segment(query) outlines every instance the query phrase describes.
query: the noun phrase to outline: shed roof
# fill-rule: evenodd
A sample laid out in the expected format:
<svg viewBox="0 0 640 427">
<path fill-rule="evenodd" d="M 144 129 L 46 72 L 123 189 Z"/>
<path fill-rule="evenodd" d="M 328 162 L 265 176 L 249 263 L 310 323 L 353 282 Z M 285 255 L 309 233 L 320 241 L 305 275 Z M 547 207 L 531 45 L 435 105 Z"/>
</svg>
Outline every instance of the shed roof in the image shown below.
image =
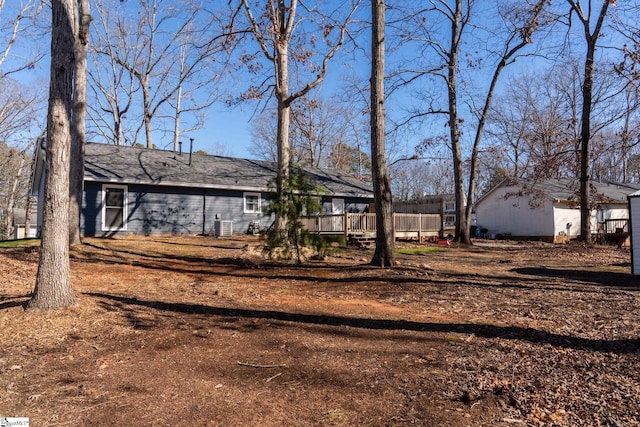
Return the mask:
<svg viewBox="0 0 640 427">
<path fill-rule="evenodd" d="M 87 143 L 85 150 L 85 181 L 172 186 L 224 189 L 244 191 L 268 191 L 272 189 L 277 169 L 274 162 L 225 157 L 193 153 L 189 165 L 190 154 L 186 153 L 181 154 L 170 151 L 94 143 Z M 340 171 L 305 167 L 305 171 L 315 183 L 331 195 L 345 197 L 357 197 L 374 198 L 370 185 Z"/>
<path fill-rule="evenodd" d="M 526 192 L 538 192 L 544 194 L 544 196 L 556 201 L 569 201 L 574 202 L 579 200 L 580 188 L 580 183 L 578 179 L 565 178 L 561 179 L 546 179 L 538 180 L 523 178 L 507 178 L 500 183 L 477 201 L 479 202 L 493 192 L 495 189 L 508 186 L 516 186 L 521 188 Z M 591 196 L 593 201 L 599 201 L 605 203 L 626 203 L 628 196 L 635 192 L 640 192 L 640 184 L 620 183 L 604 180 L 591 180 Z"/>
</svg>

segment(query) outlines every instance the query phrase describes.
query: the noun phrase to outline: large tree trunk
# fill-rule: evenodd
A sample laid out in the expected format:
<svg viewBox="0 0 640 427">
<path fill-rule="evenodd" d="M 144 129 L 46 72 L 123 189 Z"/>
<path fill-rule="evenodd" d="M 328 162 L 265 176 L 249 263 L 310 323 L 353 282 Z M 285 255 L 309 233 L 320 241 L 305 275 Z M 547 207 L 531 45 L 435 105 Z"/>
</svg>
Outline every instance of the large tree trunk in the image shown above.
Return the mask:
<svg viewBox="0 0 640 427">
<path fill-rule="evenodd" d="M 288 193 L 287 188 L 289 182 L 291 158 L 290 141 L 290 121 L 291 109 L 289 95 L 289 47 L 288 40 L 277 46 L 275 61 L 276 61 L 276 86 L 277 108 L 277 166 L 278 170 L 276 187 L 277 193 L 284 203 Z M 275 229 L 277 233 L 284 233 L 287 225 L 287 218 L 283 215 L 276 215 L 275 224 Z M 284 26 L 286 22 L 285 15 L 285 10 L 283 6 L 279 4 L 280 20 L 280 25 Z M 283 38 L 287 39 L 291 36 L 282 28 L 279 34 L 283 34 Z"/>
<path fill-rule="evenodd" d="M 456 11 L 451 23 L 451 44 L 449 56 L 447 83 L 448 89 L 449 122 L 451 146 L 454 170 L 454 189 L 456 208 L 456 219 L 455 240 L 461 243 L 470 243 L 469 239 L 468 224 L 465 205 L 464 177 L 462 153 L 461 148 L 459 124 L 459 119 L 457 111 L 457 79 L 459 48 L 461 33 L 460 27 L 462 20 L 462 0 L 456 0 Z"/>
<path fill-rule="evenodd" d="M 287 197 L 290 172 L 291 155 L 289 139 L 290 119 L 291 107 L 287 104 L 278 98 L 278 105 L 277 116 L 278 120 L 277 127 L 277 164 L 278 170 L 277 177 L 276 190 L 279 197 L 283 198 Z M 279 233 L 283 233 L 287 225 L 287 217 L 282 215 L 276 215 L 275 228 Z M 281 201 L 285 204 L 285 199 Z"/>
<path fill-rule="evenodd" d="M 371 264 L 383 267 L 392 267 L 395 263 L 395 242 L 393 218 L 392 197 L 385 150 L 385 115 L 384 102 L 385 98 L 384 87 L 385 45 L 385 0 L 372 0 L 372 59 L 371 82 L 371 140 L 372 162 L 372 175 L 374 191 L 376 215 L 376 247 Z"/>
<path fill-rule="evenodd" d="M 595 42 L 589 44 L 585 66 L 585 74 L 583 86 L 583 105 L 581 119 L 581 146 L 580 169 L 580 195 L 581 239 L 587 243 L 591 243 L 592 239 L 591 232 L 591 210 L 590 201 L 591 197 L 590 180 L 590 122 L 592 98 L 593 78 L 593 66 L 595 46 Z"/>
<path fill-rule="evenodd" d="M 89 0 L 77 0 L 78 8 L 78 17 L 75 41 L 75 66 L 72 121 L 71 132 L 70 191 L 69 214 L 69 245 L 76 245 L 81 243 L 81 232 L 80 227 L 83 191 L 84 165 L 84 152 L 86 141 L 86 128 L 85 124 L 86 110 L 87 55 L 87 47 L 89 31 L 89 26 L 91 19 L 89 12 Z"/>
<path fill-rule="evenodd" d="M 72 106 L 72 90 L 74 67 L 74 33 L 76 14 L 76 0 L 53 0 L 52 5 L 51 71 L 47 125 L 47 144 L 45 193 L 43 211 L 42 238 L 39 263 L 34 293 L 26 308 L 30 310 L 58 308 L 77 304 L 72 288 L 69 260 L 69 190 L 70 121 Z"/>
</svg>

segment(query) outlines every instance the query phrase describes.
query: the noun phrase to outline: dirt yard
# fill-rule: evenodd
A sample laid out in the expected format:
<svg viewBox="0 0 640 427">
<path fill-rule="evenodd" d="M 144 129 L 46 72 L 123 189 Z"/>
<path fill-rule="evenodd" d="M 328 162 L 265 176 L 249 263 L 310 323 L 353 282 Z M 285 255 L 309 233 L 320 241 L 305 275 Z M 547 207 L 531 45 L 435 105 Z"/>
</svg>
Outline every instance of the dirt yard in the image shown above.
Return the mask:
<svg viewBox="0 0 640 427">
<path fill-rule="evenodd" d="M 299 266 L 272 263 L 261 258 L 256 238 L 166 237 L 91 239 L 72 253 L 72 268 L 79 307 L 49 312 L 25 313 L 22 307 L 33 290 L 38 252 L 21 249 L 0 249 L 0 417 L 29 417 L 32 426 L 640 426 L 640 280 L 630 276 L 630 250 L 597 246 L 497 243 L 461 248 L 452 247 L 422 255 L 398 255 L 399 267 L 381 270 L 367 265 L 372 253 L 358 249 L 338 250 L 329 258 Z"/>
</svg>

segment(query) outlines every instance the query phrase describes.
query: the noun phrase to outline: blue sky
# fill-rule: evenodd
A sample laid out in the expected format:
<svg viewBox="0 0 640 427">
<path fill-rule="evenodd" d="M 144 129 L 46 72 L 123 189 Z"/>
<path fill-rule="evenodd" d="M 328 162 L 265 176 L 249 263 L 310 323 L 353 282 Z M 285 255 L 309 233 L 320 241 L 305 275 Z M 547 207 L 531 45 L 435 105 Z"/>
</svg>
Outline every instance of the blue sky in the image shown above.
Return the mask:
<svg viewBox="0 0 640 427">
<path fill-rule="evenodd" d="M 254 102 L 249 101 L 231 110 L 220 104 L 214 105 L 208 112 L 205 129 L 183 134 L 182 139 L 186 144 L 191 136 L 194 140 L 194 150 L 201 149 L 211 153 L 223 152 L 223 154 L 241 157 L 252 157 L 249 148 L 251 144 L 251 126 L 250 121 L 256 107 Z M 325 82 L 320 89 L 320 96 L 326 98 L 334 96 L 336 92 L 341 90 L 342 78 L 349 72 L 357 72 L 366 78 L 369 67 L 368 60 L 361 55 L 355 55 L 350 58 L 339 54 L 329 65 L 329 73 Z M 48 76 L 48 61 L 43 60 L 34 69 L 23 72 L 17 76 L 24 83 L 30 85 L 40 84 L 45 87 Z M 508 74 L 517 74 L 524 69 L 535 75 L 535 70 L 546 68 L 544 61 L 533 61 L 529 59 L 521 59 L 514 68 L 508 71 L 501 82 L 504 86 Z M 405 142 L 409 151 L 423 137 L 435 133 L 441 134 L 444 129 L 427 124 L 417 129 Z M 390 115 L 399 114 L 399 105 L 408 104 L 412 99 L 412 92 L 408 91 L 401 96 L 392 98 L 387 105 Z M 35 42 L 19 39 L 13 52 L 17 57 L 30 56 Z M 48 51 L 50 42 L 47 38 L 48 34 L 37 39 L 41 49 Z M 244 85 L 249 83 L 249 76 L 240 74 L 233 77 Z M 168 146 L 169 139 L 160 140 L 160 136 L 156 136 L 155 141 L 159 147 Z M 365 18 L 369 13 L 369 5 L 365 1 L 361 7 L 361 13 Z M 390 63 L 386 70 L 391 70 L 395 64 Z M 368 29 L 362 33 L 365 40 Z M 579 43 L 578 52 L 582 51 Z M 466 108 L 461 103 L 461 109 Z"/>
<path fill-rule="evenodd" d="M 248 101 L 231 109 L 222 103 L 214 104 L 208 111 L 204 129 L 182 133 L 183 149 L 188 149 L 188 140 L 194 138 L 194 150 L 204 150 L 210 153 L 220 153 L 233 156 L 250 158 L 251 132 L 251 120 L 260 105 L 254 101 Z M 17 66 L 27 58 L 33 57 L 35 50 L 44 52 L 47 56 L 32 68 L 13 75 L 23 85 L 41 88 L 44 98 L 49 77 L 49 65 L 48 54 L 50 47 L 48 10 L 41 17 L 41 25 L 44 29 L 44 34 L 39 36 L 34 34 L 29 37 L 19 37 L 12 48 L 11 57 L 1 71 Z M 330 63 L 327 79 L 316 91 L 321 91 L 321 97 L 330 97 L 339 85 L 342 70 L 349 61 L 339 55 Z M 232 90 L 234 95 L 238 95 L 251 84 L 251 75 L 236 73 L 233 77 Z M 171 149 L 171 138 L 156 131 L 153 142 L 160 148 Z M 7 22 L 7 18 L 11 16 L 16 3 L 5 7 L 0 22 Z M 136 1 L 128 1 L 122 6 L 135 9 Z M 264 58 L 259 55 L 259 59 L 267 70 L 270 65 L 264 62 Z M 41 130 L 33 128 L 29 136 L 37 135 Z M 292 90 L 298 89 L 292 81 Z M 256 44 L 246 50 L 256 49 Z M 47 111 L 42 111 L 43 119 Z M 336 0 L 335 4 L 343 4 Z M 363 64 L 367 69 L 369 64 Z M 30 138 L 25 136 L 25 140 Z"/>
</svg>

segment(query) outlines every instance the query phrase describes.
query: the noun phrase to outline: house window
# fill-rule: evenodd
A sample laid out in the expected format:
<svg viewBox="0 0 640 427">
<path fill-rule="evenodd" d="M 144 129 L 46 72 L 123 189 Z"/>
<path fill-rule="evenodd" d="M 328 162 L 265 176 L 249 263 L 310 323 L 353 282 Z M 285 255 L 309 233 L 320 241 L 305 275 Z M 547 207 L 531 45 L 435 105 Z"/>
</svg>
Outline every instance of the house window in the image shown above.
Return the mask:
<svg viewBox="0 0 640 427">
<path fill-rule="evenodd" d="M 127 186 L 117 185 L 103 185 L 103 192 L 102 215 L 102 231 L 117 230 L 126 230 L 126 212 Z"/>
<path fill-rule="evenodd" d="M 332 214 L 343 214 L 345 211 L 345 206 L 344 199 L 338 198 L 332 198 L 331 202 L 332 204 Z"/>
<path fill-rule="evenodd" d="M 261 198 L 259 193 L 244 193 L 244 213 L 261 213 Z"/>
</svg>

